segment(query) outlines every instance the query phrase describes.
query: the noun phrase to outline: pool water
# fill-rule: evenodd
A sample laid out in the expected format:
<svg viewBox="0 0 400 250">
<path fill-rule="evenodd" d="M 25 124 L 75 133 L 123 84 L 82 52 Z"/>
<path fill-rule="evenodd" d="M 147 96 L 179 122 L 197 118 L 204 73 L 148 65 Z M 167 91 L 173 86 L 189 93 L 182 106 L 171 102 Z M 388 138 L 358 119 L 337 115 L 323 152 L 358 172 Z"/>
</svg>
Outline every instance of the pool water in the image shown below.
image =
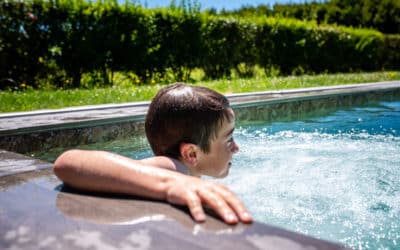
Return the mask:
<svg viewBox="0 0 400 250">
<path fill-rule="evenodd" d="M 227 185 L 241 198 L 252 213 L 255 220 L 274 225 L 322 239 L 339 242 L 356 249 L 400 249 L 400 100 L 390 102 L 379 102 L 372 106 L 339 110 L 320 117 L 314 116 L 295 121 L 264 123 L 255 121 L 254 125 L 242 125 L 237 128 L 234 135 L 240 147 L 240 152 L 233 158 L 233 165 L 227 178 L 218 181 Z M 144 135 L 124 140 L 86 146 L 80 148 L 109 150 L 137 159 L 152 155 Z M 55 150 L 35 157 L 51 160 L 63 149 Z"/>
<path fill-rule="evenodd" d="M 342 243 L 356 249 L 400 249 L 400 102 L 381 102 L 375 106 L 355 108 L 337 111 L 327 116 L 310 118 L 299 121 L 239 127 L 235 134 L 237 141 L 240 145 L 240 151 L 233 161 L 233 167 L 228 177 L 222 181 L 240 196 L 253 214 L 256 220 L 275 225 L 316 237 Z"/>
</svg>

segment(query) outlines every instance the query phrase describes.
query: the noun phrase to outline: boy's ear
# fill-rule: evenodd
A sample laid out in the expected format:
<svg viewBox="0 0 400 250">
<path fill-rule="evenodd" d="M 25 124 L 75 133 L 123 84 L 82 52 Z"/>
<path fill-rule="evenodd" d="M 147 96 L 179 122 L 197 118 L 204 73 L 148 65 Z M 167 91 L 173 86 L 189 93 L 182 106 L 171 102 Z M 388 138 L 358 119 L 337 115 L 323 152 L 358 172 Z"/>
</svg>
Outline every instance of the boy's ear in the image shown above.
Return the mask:
<svg viewBox="0 0 400 250">
<path fill-rule="evenodd" d="M 183 161 L 189 164 L 193 167 L 196 167 L 198 163 L 198 154 L 197 152 L 198 148 L 195 144 L 189 143 L 181 143 L 180 146 L 180 153 Z"/>
</svg>

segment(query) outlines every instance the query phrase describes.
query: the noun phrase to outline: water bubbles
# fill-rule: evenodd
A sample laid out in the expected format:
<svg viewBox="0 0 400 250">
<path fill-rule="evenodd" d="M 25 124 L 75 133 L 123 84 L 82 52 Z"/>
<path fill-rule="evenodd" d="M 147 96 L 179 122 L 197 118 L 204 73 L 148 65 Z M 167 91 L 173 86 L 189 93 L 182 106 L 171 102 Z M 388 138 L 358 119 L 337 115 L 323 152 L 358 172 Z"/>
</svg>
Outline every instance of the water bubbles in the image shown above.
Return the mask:
<svg viewBox="0 0 400 250">
<path fill-rule="evenodd" d="M 390 211 L 392 208 L 386 204 L 382 202 L 379 202 L 375 204 L 370 207 L 370 210 L 373 212 L 377 212 L 381 211 L 386 212 Z"/>
<path fill-rule="evenodd" d="M 320 238 L 340 242 L 352 248 L 392 249 L 398 247 L 400 235 L 400 185 L 398 181 L 400 177 L 400 138 L 397 131 L 400 129 L 399 110 L 392 116 L 382 116 L 380 112 L 387 111 L 382 108 L 369 110 L 365 115 L 360 107 L 356 115 L 344 111 L 327 118 L 315 118 L 304 123 L 300 122 L 275 123 L 265 126 L 244 127 L 238 131 L 238 141 L 242 149 L 234 158 L 234 166 L 231 171 L 233 175 L 224 180 L 229 187 L 242 198 L 252 213 L 255 219 Z M 395 121 L 384 120 L 395 117 Z M 246 181 L 237 182 L 238 178 Z"/>
</svg>

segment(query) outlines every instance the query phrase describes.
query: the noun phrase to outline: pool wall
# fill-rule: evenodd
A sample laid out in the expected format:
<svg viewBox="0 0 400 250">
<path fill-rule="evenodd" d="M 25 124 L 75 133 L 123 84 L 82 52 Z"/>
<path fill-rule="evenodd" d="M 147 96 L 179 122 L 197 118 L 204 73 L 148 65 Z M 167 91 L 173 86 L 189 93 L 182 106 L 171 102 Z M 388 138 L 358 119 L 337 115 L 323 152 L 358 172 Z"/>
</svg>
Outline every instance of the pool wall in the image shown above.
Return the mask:
<svg viewBox="0 0 400 250">
<path fill-rule="evenodd" d="M 72 147 L 80 145 L 108 141 L 144 133 L 144 127 L 143 123 L 149 102 L 141 102 L 141 103 L 93 106 L 46 111 L 11 113 L 0 115 L 0 149 L 26 154 L 30 152 L 47 150 L 56 147 Z M 362 105 L 384 99 L 390 100 L 400 95 L 400 81 L 395 81 L 378 83 L 346 85 L 320 88 L 311 88 L 281 91 L 273 91 L 228 95 L 231 105 L 235 110 L 238 121 L 270 121 L 299 119 L 305 114 L 309 115 L 318 110 L 318 116 L 323 112 L 328 113 L 340 107 L 349 107 L 353 105 Z"/>
</svg>

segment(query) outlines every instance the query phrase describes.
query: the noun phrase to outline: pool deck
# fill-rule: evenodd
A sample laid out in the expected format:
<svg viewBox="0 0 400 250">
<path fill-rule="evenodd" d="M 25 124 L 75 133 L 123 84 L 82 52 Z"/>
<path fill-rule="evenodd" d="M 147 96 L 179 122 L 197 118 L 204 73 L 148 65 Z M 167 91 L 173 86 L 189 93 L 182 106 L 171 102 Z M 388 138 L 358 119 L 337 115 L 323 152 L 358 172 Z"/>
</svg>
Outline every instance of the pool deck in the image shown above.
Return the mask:
<svg viewBox="0 0 400 250">
<path fill-rule="evenodd" d="M 147 110 L 148 102 L 91 106 L 65 109 L 1 114 L 0 119 L 0 249 L 156 249 L 309 249 L 348 249 L 342 245 L 317 239 L 272 226 L 256 222 L 250 225 L 240 224 L 233 226 L 226 225 L 210 213 L 205 223 L 195 223 L 185 208 L 173 206 L 167 203 L 134 197 L 86 193 L 64 187 L 52 172 L 52 164 L 13 152 L 8 147 L 13 136 L 23 138 L 36 133 L 43 133 L 80 127 L 111 124 L 117 121 L 142 121 Z M 320 88 L 315 88 L 230 95 L 228 97 L 233 107 L 242 107 L 254 102 L 273 103 L 338 95 L 349 95 L 355 93 L 400 90 L 400 81 L 379 83 L 348 85 Z M 13 144 L 14 149 L 23 140 Z"/>
</svg>

